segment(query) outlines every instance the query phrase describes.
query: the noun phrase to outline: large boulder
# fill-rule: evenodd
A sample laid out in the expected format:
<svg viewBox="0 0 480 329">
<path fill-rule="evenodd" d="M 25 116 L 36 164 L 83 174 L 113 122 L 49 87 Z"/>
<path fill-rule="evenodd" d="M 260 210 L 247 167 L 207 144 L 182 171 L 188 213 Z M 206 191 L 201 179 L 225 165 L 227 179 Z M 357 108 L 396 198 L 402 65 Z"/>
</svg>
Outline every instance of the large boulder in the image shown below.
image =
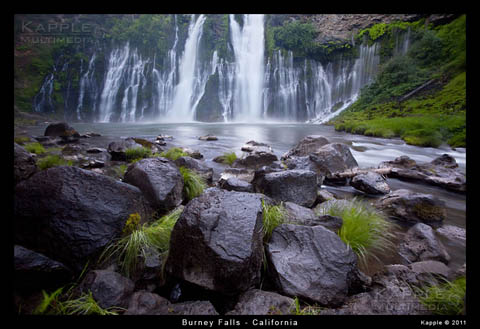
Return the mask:
<svg viewBox="0 0 480 329">
<path fill-rule="evenodd" d="M 44 133 L 44 136 L 72 137 L 76 137 L 79 138 L 80 134 L 66 122 L 61 122 L 57 123 L 53 123 L 48 125 Z"/>
<path fill-rule="evenodd" d="M 293 299 L 274 292 L 258 290 L 259 289 L 251 289 L 241 295 L 234 309 L 225 315 L 269 315 L 292 314 L 295 308 Z"/>
<path fill-rule="evenodd" d="M 368 194 L 387 194 L 391 191 L 389 186 L 387 183 L 385 178 L 381 175 L 377 173 L 371 172 L 367 172 L 369 173 L 356 175 L 351 181 L 350 185 L 355 188 Z"/>
<path fill-rule="evenodd" d="M 309 158 L 319 170 L 322 170 L 325 176 L 325 183 L 333 183 L 335 184 L 340 183 L 345 184 L 346 180 L 332 177 L 334 174 L 358 167 L 358 164 L 351 152 L 349 147 L 345 144 L 339 143 L 331 143 L 323 146 L 314 153 L 310 154 Z"/>
<path fill-rule="evenodd" d="M 232 165 L 234 167 L 244 167 L 253 169 L 257 169 L 263 166 L 268 166 L 279 159 L 277 157 L 273 152 L 273 149 L 268 145 L 264 143 L 259 143 L 255 141 L 249 141 L 240 149 L 245 152 L 241 158 L 234 161 Z"/>
<path fill-rule="evenodd" d="M 93 297 L 99 306 L 105 309 L 116 306 L 117 307 L 126 308 L 129 306 L 129 302 L 134 290 L 134 283 L 129 279 L 116 272 L 107 270 L 94 270 L 87 273 L 79 288 L 83 292 L 91 291 Z"/>
<path fill-rule="evenodd" d="M 33 156 L 27 151 L 23 147 L 16 143 L 14 143 L 14 183 L 15 185 L 21 181 L 26 179 L 33 175 L 37 170 L 36 162 Z"/>
<path fill-rule="evenodd" d="M 154 158 L 149 158 L 138 161 L 128 167 L 123 180 L 124 182 L 135 186 L 139 188 L 153 208 L 160 213 L 165 213 L 175 208 L 181 204 L 184 183 L 183 178 L 179 170 L 172 161 L 165 158 L 158 157 Z"/>
<path fill-rule="evenodd" d="M 33 289 L 46 288 L 58 286 L 66 283 L 73 278 L 71 271 L 63 264 L 51 259 L 44 255 L 18 245 L 14 245 L 14 261 L 15 289 L 25 289 L 29 288 Z"/>
<path fill-rule="evenodd" d="M 293 156 L 298 157 L 307 156 L 311 153 L 313 153 L 323 146 L 330 142 L 324 137 L 319 135 L 310 135 L 305 137 L 297 143 L 297 145 L 283 155 L 282 158 L 284 160 Z"/>
<path fill-rule="evenodd" d="M 410 223 L 417 223 L 419 222 L 431 225 L 440 225 L 446 217 L 446 213 L 445 202 L 430 194 L 417 193 L 404 189 L 400 189 L 391 192 L 378 200 L 376 204 L 379 208 L 387 213 L 391 217 L 400 221 Z"/>
<path fill-rule="evenodd" d="M 228 191 L 248 192 L 253 193 L 254 191 L 253 185 L 243 180 L 239 179 L 235 177 L 230 177 L 226 179 L 221 178 L 218 182 L 218 186 L 223 189 L 230 190 Z"/>
<path fill-rule="evenodd" d="M 207 166 L 202 162 L 198 160 L 188 156 L 178 157 L 174 162 L 177 167 L 184 167 L 192 170 L 199 174 L 202 177 L 208 182 L 212 182 L 213 174 L 213 168 L 211 168 Z"/>
<path fill-rule="evenodd" d="M 62 166 L 47 169 L 39 172 L 28 179 L 17 184 L 15 188 L 14 208 L 15 224 L 15 241 L 24 246 L 40 252 L 53 259 L 64 263 L 73 270 L 78 271 L 82 270 L 86 262 L 99 253 L 107 245 L 121 234 L 124 225 L 130 214 L 139 213 L 144 220 L 151 211 L 141 192 L 137 187 L 117 181 L 109 177 L 75 167 Z"/>
<path fill-rule="evenodd" d="M 294 203 L 290 202 L 285 202 L 284 207 L 286 211 L 286 222 L 294 224 L 302 225 L 311 226 L 321 225 L 335 232 L 339 230 L 343 222 L 342 218 L 328 215 L 318 216 L 312 209 L 300 206 Z"/>
<path fill-rule="evenodd" d="M 450 257 L 443 244 L 436 237 L 433 229 L 427 225 L 422 223 L 418 223 L 410 228 L 405 235 L 403 242 L 399 245 L 398 252 L 406 261 L 407 263 L 411 263 L 420 261 L 431 260 L 439 261 L 448 264 Z"/>
<path fill-rule="evenodd" d="M 255 175 L 254 181 L 255 190 L 260 193 L 262 193 L 278 201 L 289 201 L 305 207 L 310 207 L 315 203 L 317 196 L 317 176 L 313 171 L 297 170 L 286 170 L 284 171 L 273 172 L 261 175 Z"/>
<path fill-rule="evenodd" d="M 379 166 L 379 168 L 392 168 L 388 176 L 391 177 L 406 180 L 420 181 L 429 184 L 439 186 L 446 189 L 458 192 L 465 193 L 466 191 L 466 175 L 458 169 L 458 165 L 453 157 L 445 154 L 428 163 L 418 163 L 407 156 L 401 156 L 392 161 L 388 161 L 382 162 Z"/>
<path fill-rule="evenodd" d="M 131 138 L 126 138 L 128 139 L 117 140 L 119 141 L 114 141 L 109 144 L 107 149 L 111 156 L 111 160 L 114 161 L 126 161 L 126 150 L 129 149 L 136 148 L 140 148 L 143 146 L 142 145 L 136 142 L 135 139 Z"/>
<path fill-rule="evenodd" d="M 246 290 L 259 282 L 263 251 L 262 216 L 262 196 L 258 194 L 231 191 L 215 188 L 208 188 L 203 194 L 189 202 L 178 220 L 171 234 L 169 254 L 166 264 L 166 271 L 171 275 L 210 290 L 216 291 L 226 294 L 236 294 Z"/>
<path fill-rule="evenodd" d="M 318 303 L 325 306 L 339 306 L 345 299 L 351 286 L 358 276 L 356 255 L 336 234 L 321 226 L 305 226 L 289 224 L 282 224 L 274 229 L 271 239 L 266 248 L 269 275 L 280 293 L 293 297 L 297 297 Z"/>
</svg>

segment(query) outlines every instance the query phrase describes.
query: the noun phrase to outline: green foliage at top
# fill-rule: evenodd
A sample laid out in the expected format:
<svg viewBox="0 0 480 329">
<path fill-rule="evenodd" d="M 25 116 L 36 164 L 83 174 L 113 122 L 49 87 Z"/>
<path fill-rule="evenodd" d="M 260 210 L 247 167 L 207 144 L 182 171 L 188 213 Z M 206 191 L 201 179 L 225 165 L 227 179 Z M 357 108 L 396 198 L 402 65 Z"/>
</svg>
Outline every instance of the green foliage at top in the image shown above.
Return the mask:
<svg viewBox="0 0 480 329">
<path fill-rule="evenodd" d="M 428 310 L 432 311 L 433 314 L 438 315 L 458 315 L 462 314 L 464 307 L 464 298 L 466 291 L 466 277 L 461 277 L 453 281 L 447 281 L 439 285 L 432 285 L 423 289 L 415 289 L 417 295 L 421 303 L 425 305 Z"/>
<path fill-rule="evenodd" d="M 196 197 L 200 196 L 203 192 L 207 185 L 204 178 L 202 177 L 194 171 L 182 166 L 179 169 L 179 170 L 183 178 L 184 184 L 183 191 L 185 196 L 187 200 L 191 200 Z"/>
<path fill-rule="evenodd" d="M 167 158 L 173 161 L 174 161 L 183 156 L 188 156 L 188 152 L 187 154 L 183 149 L 177 147 L 173 147 L 166 151 L 160 153 L 160 156 L 163 157 Z"/>
<path fill-rule="evenodd" d="M 270 205 L 266 203 L 262 199 L 263 219 L 263 224 L 264 242 L 266 243 L 270 240 L 273 230 L 279 225 L 285 223 L 287 218 L 287 214 L 283 204 L 277 205 Z"/>
<path fill-rule="evenodd" d="M 367 204 L 357 199 L 347 202 L 333 202 L 331 205 L 320 210 L 322 215 L 328 214 L 328 215 L 341 217 L 343 221 L 342 228 L 337 232 L 342 241 L 354 251 L 363 266 L 367 267 L 367 260 L 371 257 L 378 259 L 378 255 L 394 247 L 391 241 L 393 237 L 393 224 L 386 220 L 383 214 Z"/>
</svg>

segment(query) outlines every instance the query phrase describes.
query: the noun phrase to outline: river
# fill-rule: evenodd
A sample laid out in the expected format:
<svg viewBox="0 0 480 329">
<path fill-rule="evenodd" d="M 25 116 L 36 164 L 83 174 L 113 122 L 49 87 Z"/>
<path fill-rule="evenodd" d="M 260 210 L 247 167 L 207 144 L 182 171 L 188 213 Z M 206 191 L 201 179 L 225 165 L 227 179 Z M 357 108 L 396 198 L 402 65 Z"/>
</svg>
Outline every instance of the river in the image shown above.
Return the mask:
<svg viewBox="0 0 480 329">
<path fill-rule="evenodd" d="M 129 137 L 140 137 L 148 139 L 153 139 L 160 134 L 170 135 L 174 138 L 171 142 L 167 141 L 167 148 L 174 146 L 188 147 L 199 151 L 204 155 L 205 163 L 215 169 L 214 180 L 222 171 L 225 166 L 212 162 L 213 158 L 226 152 L 236 152 L 239 157 L 242 153 L 240 149 L 247 141 L 253 140 L 269 144 L 279 158 L 302 138 L 308 135 L 322 135 L 332 142 L 344 143 L 350 146 L 353 155 L 361 168 L 376 167 L 383 161 L 393 160 L 399 156 L 406 155 L 418 162 L 428 162 L 445 153 L 454 157 L 458 164 L 461 171 L 466 172 L 466 149 L 459 149 L 453 150 L 447 146 L 439 148 L 427 148 L 408 145 L 400 139 L 387 139 L 356 135 L 335 131 L 332 126 L 312 124 L 288 123 L 264 123 L 260 124 L 232 123 L 181 123 L 175 124 L 145 123 L 76 123 L 71 125 L 80 133 L 97 132 L 103 136 L 99 139 L 105 148 L 110 140 Z M 446 203 L 447 217 L 444 224 L 453 225 L 466 228 L 466 195 L 452 192 L 435 186 L 420 184 L 393 179 L 388 179 L 388 183 L 393 190 L 404 188 L 417 192 L 434 194 Z M 451 257 L 450 266 L 453 270 L 462 265 L 466 259 L 465 244 L 450 241 L 440 237 Z M 348 186 L 339 187 L 323 186 L 329 191 L 340 197 L 354 196 L 363 194 Z M 25 128 L 28 133 L 35 136 L 44 134 L 47 123 Z M 217 141 L 201 141 L 197 138 L 209 134 L 219 137 Z M 384 261 L 391 264 L 399 260 L 395 255 L 386 255 Z M 398 233 L 404 233 L 408 227 L 401 227 Z"/>
</svg>

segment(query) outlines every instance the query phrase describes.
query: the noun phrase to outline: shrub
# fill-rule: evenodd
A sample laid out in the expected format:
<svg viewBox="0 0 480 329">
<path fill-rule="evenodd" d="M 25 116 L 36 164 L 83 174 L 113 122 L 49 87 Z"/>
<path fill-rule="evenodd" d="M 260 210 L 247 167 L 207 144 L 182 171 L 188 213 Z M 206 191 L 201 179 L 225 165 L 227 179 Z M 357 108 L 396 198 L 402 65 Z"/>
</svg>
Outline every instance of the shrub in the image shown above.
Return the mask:
<svg viewBox="0 0 480 329">
<path fill-rule="evenodd" d="M 464 306 L 464 298 L 466 291 L 466 277 L 461 277 L 453 281 L 447 281 L 439 285 L 433 285 L 423 289 L 416 288 L 416 293 L 420 301 L 424 305 L 435 314 L 440 315 L 458 315 L 462 313 Z"/>
<path fill-rule="evenodd" d="M 196 197 L 202 194 L 207 185 L 204 179 L 198 174 L 192 170 L 191 170 L 182 166 L 179 169 L 179 170 L 183 178 L 184 182 L 183 192 L 187 200 L 191 200 Z"/>
<path fill-rule="evenodd" d="M 150 149 L 145 147 L 140 147 L 136 148 L 132 148 L 128 149 L 125 151 L 126 155 L 126 158 L 128 162 L 132 162 L 137 161 L 141 159 L 151 157 L 152 153 Z"/>
<path fill-rule="evenodd" d="M 187 154 L 183 149 L 176 147 L 172 147 L 174 148 L 171 148 L 167 151 L 160 153 L 160 156 L 163 157 L 167 158 L 173 161 L 174 161 L 183 156 L 188 156 L 188 152 Z"/>
<path fill-rule="evenodd" d="M 263 222 L 264 242 L 266 243 L 270 240 L 273 230 L 279 225 L 286 222 L 286 211 L 282 203 L 279 205 L 270 205 L 266 204 L 264 200 L 262 200 L 263 216 Z"/>
<path fill-rule="evenodd" d="M 39 143 L 38 142 L 34 142 L 32 143 L 26 144 L 24 147 L 28 152 L 38 154 L 36 155 L 42 154 L 46 152 L 45 148 Z"/>
<path fill-rule="evenodd" d="M 323 214 L 341 217 L 343 221 L 342 226 L 338 232 L 339 238 L 356 253 L 362 265 L 367 266 L 367 260 L 371 256 L 378 260 L 377 254 L 381 253 L 394 247 L 391 241 L 393 237 L 392 229 L 395 225 L 387 221 L 382 213 L 365 203 L 355 198 L 349 202 L 334 202 L 328 207 L 322 208 Z"/>
<path fill-rule="evenodd" d="M 72 166 L 73 162 L 69 160 L 70 161 L 64 160 L 61 156 L 57 155 L 49 155 L 37 161 L 37 167 L 42 170 L 53 167 L 58 166 Z"/>
<path fill-rule="evenodd" d="M 140 265 L 140 261 L 143 262 L 151 251 L 155 250 L 161 253 L 166 253 L 168 250 L 171 232 L 183 209 L 181 206 L 170 213 L 151 223 L 138 226 L 129 234 L 119 239 L 107 247 L 100 256 L 100 262 L 105 262 L 113 259 L 120 267 L 121 272 L 129 278 Z"/>
</svg>

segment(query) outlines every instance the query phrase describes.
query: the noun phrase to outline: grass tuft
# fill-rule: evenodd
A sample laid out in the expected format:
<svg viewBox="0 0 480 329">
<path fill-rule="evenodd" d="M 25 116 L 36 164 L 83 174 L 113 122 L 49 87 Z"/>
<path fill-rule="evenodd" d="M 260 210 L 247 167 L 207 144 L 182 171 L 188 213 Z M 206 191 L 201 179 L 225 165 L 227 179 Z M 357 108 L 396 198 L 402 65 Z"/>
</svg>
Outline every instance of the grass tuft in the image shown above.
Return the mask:
<svg viewBox="0 0 480 329">
<path fill-rule="evenodd" d="M 80 297 L 76 299 L 68 300 L 62 303 L 62 314 L 69 315 L 118 315 L 118 312 L 123 310 L 125 310 L 119 307 L 111 307 L 107 309 L 101 308 L 94 299 L 90 290 L 89 293 L 81 295 Z"/>
<path fill-rule="evenodd" d="M 222 159 L 223 163 L 225 163 L 231 166 L 233 163 L 237 158 L 237 156 L 235 152 L 231 152 L 229 153 L 227 152 L 218 158 L 221 159 Z"/>
<path fill-rule="evenodd" d="M 125 152 L 126 156 L 126 161 L 131 162 L 137 161 L 141 159 L 151 157 L 152 153 L 150 149 L 145 147 L 140 147 L 136 148 L 131 148 L 126 150 Z"/>
<path fill-rule="evenodd" d="M 264 200 L 262 200 L 263 216 L 263 222 L 264 242 L 267 243 L 270 239 L 273 231 L 277 226 L 286 222 L 287 215 L 284 207 L 282 203 L 279 205 L 270 205 L 266 204 Z"/>
<path fill-rule="evenodd" d="M 69 160 L 70 161 L 64 160 L 61 156 L 57 155 L 49 155 L 43 158 L 42 158 L 37 161 L 37 167 L 42 170 L 57 166 L 72 166 L 73 162 Z"/>
<path fill-rule="evenodd" d="M 342 241 L 354 251 L 363 266 L 367 267 L 367 261 L 370 256 L 378 260 L 377 255 L 393 248 L 392 238 L 394 237 L 392 230 L 395 226 L 395 224 L 388 222 L 382 213 L 365 203 L 355 198 L 349 202 L 333 202 L 330 207 L 323 209 L 324 214 L 341 217 L 343 220 L 342 228 L 337 232 Z"/>
<path fill-rule="evenodd" d="M 101 262 L 112 260 L 116 261 L 119 266 L 121 271 L 125 276 L 130 277 L 146 258 L 149 253 L 153 250 L 163 253 L 168 252 L 171 232 L 183 209 L 181 206 L 170 213 L 151 223 L 138 226 L 129 234 L 121 238 L 110 245 L 106 248 L 100 257 Z"/>
<path fill-rule="evenodd" d="M 183 156 L 188 156 L 188 152 L 187 154 L 183 149 L 176 147 L 172 147 L 174 148 L 171 148 L 167 151 L 161 152 L 159 156 L 164 157 L 174 161 Z"/>
<path fill-rule="evenodd" d="M 29 143 L 24 145 L 24 147 L 28 152 L 37 154 L 38 155 L 42 154 L 46 152 L 45 148 L 41 144 L 37 142 L 32 142 L 34 143 Z"/>
<path fill-rule="evenodd" d="M 192 170 L 191 170 L 182 166 L 178 168 L 184 180 L 184 192 L 185 196 L 188 200 L 192 200 L 193 198 L 197 197 L 202 194 L 207 185 L 203 177 L 198 174 Z"/>
<path fill-rule="evenodd" d="M 447 281 L 439 285 L 432 285 L 423 289 L 418 288 L 415 290 L 420 302 L 436 315 L 458 315 L 462 314 L 464 307 L 464 298 L 466 291 L 466 277 L 461 277 L 453 281 Z"/>
<path fill-rule="evenodd" d="M 33 314 L 37 315 L 46 314 L 54 314 L 58 312 L 59 307 L 60 303 L 59 301 L 59 297 L 62 293 L 63 287 L 61 287 L 56 290 L 50 294 L 49 294 L 43 290 L 42 291 L 43 298 L 39 305 L 34 309 Z"/>
</svg>

